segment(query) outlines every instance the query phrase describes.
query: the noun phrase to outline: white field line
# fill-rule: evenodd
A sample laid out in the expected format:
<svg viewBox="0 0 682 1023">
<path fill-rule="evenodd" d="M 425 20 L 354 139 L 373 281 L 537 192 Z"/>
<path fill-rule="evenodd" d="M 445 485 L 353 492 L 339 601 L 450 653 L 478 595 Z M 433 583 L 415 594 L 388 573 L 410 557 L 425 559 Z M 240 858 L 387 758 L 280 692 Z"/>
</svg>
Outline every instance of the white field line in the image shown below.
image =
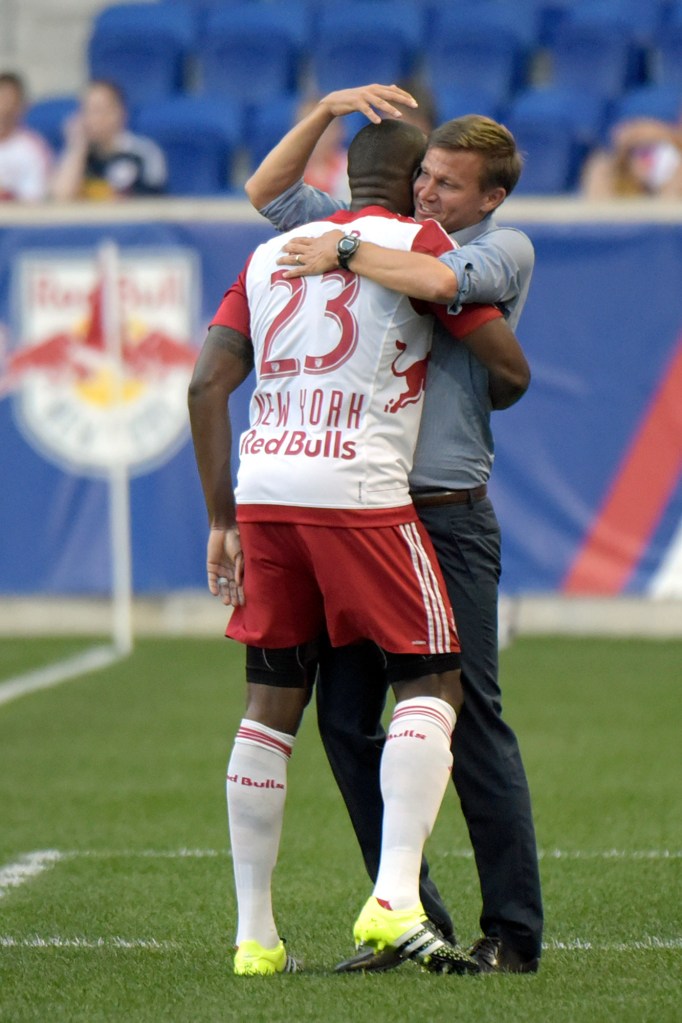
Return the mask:
<svg viewBox="0 0 682 1023">
<path fill-rule="evenodd" d="M 597 951 L 620 952 L 672 950 L 682 950 L 682 937 L 665 939 L 654 936 L 648 936 L 643 939 L 625 942 L 595 942 L 578 939 L 567 941 L 552 940 L 543 944 L 543 949 L 550 951 Z"/>
<path fill-rule="evenodd" d="M 194 859 L 231 858 L 230 849 L 192 848 L 181 848 L 175 849 L 91 849 L 59 851 L 58 855 L 60 859 L 77 859 L 81 858 L 104 859 L 129 858 L 164 859 Z M 682 859 L 682 849 L 655 849 L 633 850 L 614 849 L 602 850 L 546 850 L 540 849 L 537 856 L 541 860 L 587 860 L 654 861 L 677 860 Z M 473 859 L 472 850 L 456 849 L 439 853 L 435 858 Z"/>
<path fill-rule="evenodd" d="M 15 861 L 0 868 L 0 899 L 11 890 L 32 879 L 59 861 L 86 859 L 148 859 L 171 860 L 194 859 L 231 859 L 230 849 L 192 848 L 181 848 L 175 849 L 93 849 L 71 850 L 39 850 L 23 854 Z M 629 862 L 656 861 L 674 861 L 682 859 L 682 850 L 657 849 L 639 850 L 575 850 L 566 851 L 556 850 L 538 850 L 539 860 L 596 860 Z M 471 850 L 459 849 L 443 853 L 439 858 L 472 859 Z"/>
<path fill-rule="evenodd" d="M 614 849 L 599 851 L 584 851 L 580 850 L 564 851 L 556 849 L 539 852 L 539 858 L 548 859 L 591 860 L 595 859 L 610 860 L 654 860 L 677 859 L 682 858 L 682 850 L 622 850 Z"/>
<path fill-rule="evenodd" d="M 72 850 L 62 852 L 61 856 L 66 859 L 90 858 L 97 859 L 136 858 L 167 859 L 188 859 L 227 858 L 231 857 L 231 851 L 229 850 L 179 848 L 174 850 L 144 849 L 123 849 L 119 850 L 109 849 Z"/>
<path fill-rule="evenodd" d="M 227 857 L 229 853 L 220 850 L 180 848 L 176 850 L 38 850 L 25 854 L 15 861 L 0 868 L 0 899 L 11 890 L 33 879 L 58 862 L 82 858 L 106 859 L 123 858 L 195 859 Z M 12 948 L 16 947 L 38 949 L 57 948 L 87 950 L 102 948 L 157 951 L 161 952 L 174 951 L 181 947 L 180 943 L 139 938 L 125 938 L 118 936 L 90 938 L 78 937 L 69 938 L 58 935 L 22 937 L 0 934 L 0 948 Z M 656 936 L 647 936 L 637 941 L 601 943 L 577 938 L 564 941 L 552 940 L 543 944 L 543 949 L 550 951 L 590 951 L 627 952 L 673 950 L 682 950 L 682 937 L 664 938 Z M 611 850 L 590 852 L 578 851 L 566 853 L 553 849 L 547 856 L 556 859 L 594 858 L 638 861 L 678 859 L 682 857 L 682 851 L 660 850 Z M 471 854 L 466 849 L 449 854 L 467 859 Z"/>
<path fill-rule="evenodd" d="M 617 849 L 601 850 L 563 850 L 555 849 L 547 850 L 539 849 L 538 854 L 538 860 L 617 860 L 630 861 L 653 860 L 676 860 L 682 858 L 682 850 L 655 849 L 645 850 L 621 850 Z M 470 850 L 455 850 L 442 852 L 435 858 L 447 858 L 472 859 L 474 853 Z"/>
<path fill-rule="evenodd" d="M 110 646 L 96 646 L 88 649 L 72 657 L 9 679 L 0 684 L 0 706 L 30 693 L 55 686 L 86 673 L 104 668 L 126 656 Z"/>
<path fill-rule="evenodd" d="M 33 879 L 63 858 L 63 854 L 56 850 L 39 850 L 24 855 L 18 860 L 0 868 L 0 899 L 6 895 L 9 891 Z"/>
<path fill-rule="evenodd" d="M 172 951 L 182 947 L 175 942 L 159 941 L 155 939 L 128 939 L 118 936 L 90 939 L 81 937 L 67 938 L 59 936 L 41 937 L 37 935 L 30 937 L 18 938 L 7 935 L 0 935 L 0 948 L 57 948 L 80 949 L 88 950 L 102 948 L 162 951 Z"/>
<path fill-rule="evenodd" d="M 9 935 L 0 935 L 0 948 L 63 949 L 91 950 L 104 948 L 130 950 L 141 950 L 159 952 L 172 952 L 183 948 L 181 943 L 170 941 L 159 941 L 155 939 L 125 938 L 118 936 L 93 938 L 56 936 L 44 937 L 36 935 L 29 937 L 17 937 Z M 550 951 L 627 953 L 646 951 L 682 951 L 682 938 L 665 939 L 654 936 L 649 936 L 644 939 L 625 942 L 596 942 L 577 939 L 566 941 L 553 940 L 543 944 L 543 950 Z"/>
</svg>

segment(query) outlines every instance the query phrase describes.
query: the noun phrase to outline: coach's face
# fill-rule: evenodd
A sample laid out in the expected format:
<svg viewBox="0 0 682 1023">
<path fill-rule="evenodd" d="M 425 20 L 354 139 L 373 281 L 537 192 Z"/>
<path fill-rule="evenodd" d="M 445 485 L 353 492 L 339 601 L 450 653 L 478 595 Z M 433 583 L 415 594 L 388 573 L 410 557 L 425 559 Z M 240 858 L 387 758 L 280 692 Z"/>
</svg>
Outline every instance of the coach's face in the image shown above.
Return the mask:
<svg viewBox="0 0 682 1023">
<path fill-rule="evenodd" d="M 428 148 L 413 186 L 415 207 L 414 216 L 419 221 L 434 219 L 449 233 L 471 226 L 479 222 L 502 202 L 506 195 L 505 188 L 482 189 L 480 183 L 484 166 L 483 157 L 478 153 L 461 150 L 449 150 L 437 148 Z"/>
</svg>

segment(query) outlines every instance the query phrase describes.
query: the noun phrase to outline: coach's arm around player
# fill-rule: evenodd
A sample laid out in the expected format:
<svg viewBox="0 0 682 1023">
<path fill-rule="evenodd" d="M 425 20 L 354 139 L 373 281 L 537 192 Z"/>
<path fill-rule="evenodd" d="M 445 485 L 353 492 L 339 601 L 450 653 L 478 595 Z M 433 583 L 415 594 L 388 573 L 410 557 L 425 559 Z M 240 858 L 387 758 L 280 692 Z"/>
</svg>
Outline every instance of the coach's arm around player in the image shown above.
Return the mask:
<svg viewBox="0 0 682 1023">
<path fill-rule="evenodd" d="M 393 290 L 406 294 L 412 298 L 441 306 L 443 314 L 456 295 L 458 286 L 456 276 L 447 265 L 432 255 L 391 249 L 363 240 L 358 245 L 352 257 L 351 271 Z M 503 319 L 473 331 L 460 339 L 488 372 L 488 390 L 492 409 L 501 410 L 514 404 L 525 394 L 531 379 L 530 368 L 519 341 Z M 321 274 L 339 267 L 337 246 L 344 233 L 335 229 L 316 238 L 300 237 L 290 239 L 277 263 L 286 267 L 285 276 L 291 278 Z"/>
</svg>

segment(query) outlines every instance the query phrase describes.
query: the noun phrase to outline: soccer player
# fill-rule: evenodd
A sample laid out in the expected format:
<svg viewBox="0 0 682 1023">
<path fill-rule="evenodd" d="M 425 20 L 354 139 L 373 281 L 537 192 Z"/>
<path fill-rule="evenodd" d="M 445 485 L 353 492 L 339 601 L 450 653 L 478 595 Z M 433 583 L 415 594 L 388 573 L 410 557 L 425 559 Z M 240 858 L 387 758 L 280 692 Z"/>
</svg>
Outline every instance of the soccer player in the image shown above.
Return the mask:
<svg viewBox="0 0 682 1023">
<path fill-rule="evenodd" d="M 325 630 L 334 646 L 370 639 L 378 650 L 397 701 L 381 765 L 384 816 L 380 865 L 373 892 L 354 924 L 355 941 L 381 952 L 386 947 L 435 971 L 470 973 L 479 968 L 465 953 L 444 941 L 428 922 L 419 899 L 419 871 L 423 846 L 433 827 L 451 769 L 450 737 L 462 702 L 457 637 L 434 552 L 410 502 L 407 479 L 416 438 L 433 321 L 403 296 L 352 274 L 347 265 L 365 238 L 436 255 L 452 246 L 442 229 L 398 216 L 411 208 L 411 177 L 423 154 L 424 135 L 414 126 L 388 122 L 362 130 L 348 150 L 352 209 L 330 219 L 345 229 L 337 252 L 339 267 L 319 278 L 291 281 L 277 263 L 283 242 L 279 237 L 259 247 L 222 303 L 211 326 L 190 387 L 190 414 L 195 450 L 210 520 L 207 560 L 209 588 L 234 608 L 226 634 L 246 644 L 247 708 L 236 737 L 227 772 L 227 798 L 238 907 L 236 974 L 271 974 L 294 969 L 275 924 L 270 891 L 283 817 L 287 765 L 310 689 L 318 638 Z M 518 343 L 495 307 L 471 307 L 454 317 L 432 304 L 421 310 L 439 316 L 457 344 L 466 344 L 499 373 L 518 397 L 529 383 L 528 366 Z M 250 409 L 250 427 L 241 437 L 236 511 L 230 476 L 229 396 L 255 365 L 257 382 Z M 417 286 L 433 303 L 452 285 L 449 268 L 431 269 Z M 307 224 L 306 234 L 324 234 L 331 223 Z"/>
<path fill-rule="evenodd" d="M 503 717 L 498 671 L 497 602 L 501 568 L 500 529 L 486 486 L 492 470 L 494 447 L 490 411 L 509 404 L 489 368 L 466 346 L 453 346 L 436 322 L 419 439 L 410 481 L 414 502 L 434 544 L 455 611 L 462 648 L 462 682 L 466 698 L 457 729 L 453 778 L 472 843 L 482 894 L 481 935 L 470 951 L 487 972 L 534 972 L 540 963 L 543 918 L 541 888 L 529 789 L 516 735 Z M 459 246 L 439 258 L 452 270 L 451 291 L 445 298 L 452 313 L 468 302 L 492 302 L 500 306 L 512 329 L 518 321 L 528 293 L 535 258 L 531 241 L 521 230 L 497 224 L 496 212 L 517 183 L 523 165 L 513 137 L 505 127 L 486 117 L 472 115 L 447 122 L 430 134 L 427 151 L 414 184 L 414 218 L 437 220 Z M 379 858 L 382 808 L 379 781 L 380 735 L 385 686 L 374 649 L 355 647 L 324 652 L 316 691 L 320 734 L 357 835 L 370 876 L 375 877 Z M 333 118 L 359 110 L 374 122 L 414 107 L 413 98 L 395 86 L 370 85 L 331 93 L 275 147 L 244 186 L 253 204 L 279 229 L 289 231 L 298 224 L 328 216 L 343 204 L 302 183 L 303 168 L 319 137 Z M 429 257 L 367 246 L 362 244 L 351 265 L 355 272 L 413 296 L 418 262 Z M 424 863 L 421 890 L 424 909 L 447 936 L 453 924 Z M 289 248 L 300 266 L 292 273 L 320 271 L 314 247 L 329 244 L 318 239 Z M 364 968 L 386 968 L 386 956 L 364 958 Z"/>
</svg>

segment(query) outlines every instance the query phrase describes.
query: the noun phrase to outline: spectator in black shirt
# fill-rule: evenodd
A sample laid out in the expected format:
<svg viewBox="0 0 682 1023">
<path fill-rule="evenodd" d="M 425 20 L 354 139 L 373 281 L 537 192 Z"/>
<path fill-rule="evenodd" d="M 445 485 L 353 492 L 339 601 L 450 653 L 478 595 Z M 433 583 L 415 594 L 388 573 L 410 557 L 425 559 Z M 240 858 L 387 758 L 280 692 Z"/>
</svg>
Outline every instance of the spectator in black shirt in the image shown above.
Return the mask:
<svg viewBox="0 0 682 1023">
<path fill-rule="evenodd" d="M 161 194 L 164 190 L 167 176 L 165 157 L 157 144 L 150 139 L 134 134 L 126 129 L 127 112 L 123 95 L 116 85 L 107 81 L 97 80 L 89 83 L 83 98 L 80 110 L 66 125 L 66 145 L 52 179 L 51 196 L 59 201 L 77 199 L 100 200 Z"/>
</svg>

